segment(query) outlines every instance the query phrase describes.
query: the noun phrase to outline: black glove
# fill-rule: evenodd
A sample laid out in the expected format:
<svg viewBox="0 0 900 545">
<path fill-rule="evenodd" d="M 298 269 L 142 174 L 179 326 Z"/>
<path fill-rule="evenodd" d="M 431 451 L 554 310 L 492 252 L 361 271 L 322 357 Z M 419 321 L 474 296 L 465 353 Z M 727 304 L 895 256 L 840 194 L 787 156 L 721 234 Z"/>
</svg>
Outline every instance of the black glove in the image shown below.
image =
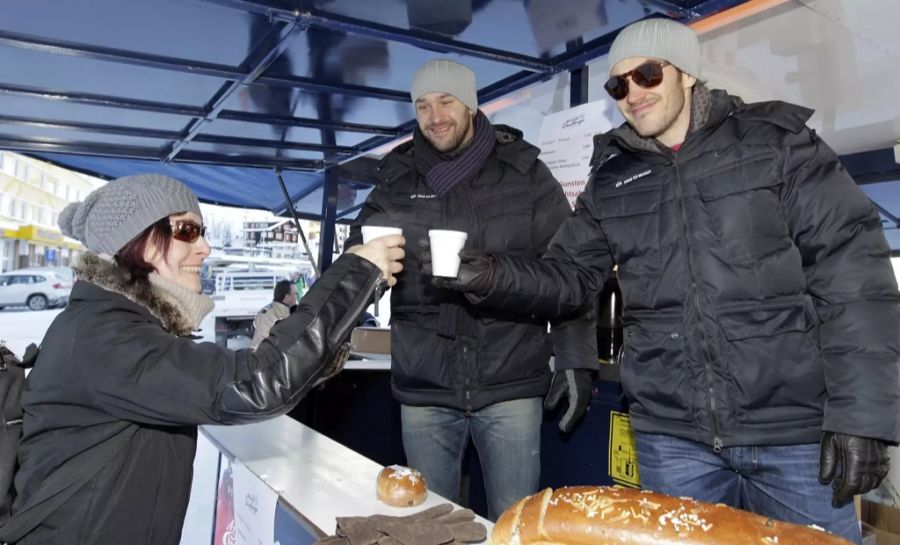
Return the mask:
<svg viewBox="0 0 900 545">
<path fill-rule="evenodd" d="M 833 507 L 840 507 L 853 501 L 855 495 L 862 494 L 878 487 L 889 471 L 889 457 L 887 451 L 887 444 L 881 440 L 830 432 L 825 432 L 821 441 L 819 480 L 823 485 L 833 481 Z"/>
<path fill-rule="evenodd" d="M 559 425 L 560 430 L 566 433 L 570 432 L 578 421 L 582 418 L 587 410 L 592 394 L 592 379 L 591 372 L 586 369 L 569 369 L 555 372 L 552 379 L 550 389 L 544 402 L 544 409 L 549 411 L 555 409 L 563 397 L 568 397 L 568 408 L 560 420 Z"/>
<path fill-rule="evenodd" d="M 432 277 L 432 284 L 439 288 L 471 293 L 479 295 L 488 295 L 494 286 L 494 273 L 495 263 L 490 254 L 479 250 L 464 249 L 459 252 L 461 263 L 456 278 L 438 277 Z M 430 247 L 430 241 L 426 239 L 419 239 L 419 246 L 423 272 L 427 275 L 432 275 L 432 263 Z"/>
</svg>

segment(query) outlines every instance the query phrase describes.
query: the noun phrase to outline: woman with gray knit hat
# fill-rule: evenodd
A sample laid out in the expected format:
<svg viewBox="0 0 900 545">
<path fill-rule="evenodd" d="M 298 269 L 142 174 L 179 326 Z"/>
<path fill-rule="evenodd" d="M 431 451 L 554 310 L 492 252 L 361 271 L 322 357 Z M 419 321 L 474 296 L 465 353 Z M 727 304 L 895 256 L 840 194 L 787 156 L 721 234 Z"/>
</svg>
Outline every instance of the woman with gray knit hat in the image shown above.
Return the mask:
<svg viewBox="0 0 900 545">
<path fill-rule="evenodd" d="M 24 419 L 12 520 L 0 530 L 0 541 L 23 544 L 178 544 L 189 495 L 198 424 L 245 424 L 287 413 L 311 388 L 339 371 L 344 359 L 343 343 L 381 282 L 393 285 L 404 253 L 402 236 L 381 237 L 339 258 L 300 301 L 298 311 L 275 325 L 257 350 L 232 351 L 211 343 L 196 343 L 188 336 L 214 305 L 200 290 L 199 268 L 209 252 L 197 198 L 181 182 L 165 176 L 150 174 L 120 178 L 91 193 L 84 202 L 68 205 L 59 218 L 64 233 L 81 241 L 88 249 L 75 267 L 79 277 L 67 307 L 50 326 L 23 395 Z"/>
</svg>

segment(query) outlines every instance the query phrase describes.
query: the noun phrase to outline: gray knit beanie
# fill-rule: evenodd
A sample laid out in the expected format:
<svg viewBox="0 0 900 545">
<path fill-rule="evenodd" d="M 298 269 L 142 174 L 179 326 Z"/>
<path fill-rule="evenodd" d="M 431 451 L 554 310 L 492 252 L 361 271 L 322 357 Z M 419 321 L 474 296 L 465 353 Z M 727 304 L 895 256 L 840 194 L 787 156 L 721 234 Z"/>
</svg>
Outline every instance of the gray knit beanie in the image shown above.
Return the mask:
<svg viewBox="0 0 900 545">
<path fill-rule="evenodd" d="M 701 75 L 701 57 L 698 37 L 694 30 L 683 24 L 665 18 L 653 18 L 634 23 L 621 30 L 611 46 L 608 57 L 610 70 L 621 61 L 631 57 L 649 57 L 667 61 L 683 72 L 699 79 Z"/>
<path fill-rule="evenodd" d="M 115 256 L 122 247 L 158 220 L 173 214 L 192 212 L 202 216 L 197 198 L 184 184 L 173 178 L 158 174 L 139 174 L 116 179 L 89 194 L 83 202 L 71 203 L 59 214 L 58 224 L 63 233 L 82 242 L 90 251 L 100 255 Z"/>
<path fill-rule="evenodd" d="M 476 111 L 478 107 L 476 80 L 474 72 L 464 65 L 447 59 L 435 59 L 427 62 L 418 69 L 413 80 L 410 93 L 413 103 L 425 94 L 436 92 L 451 94 L 472 111 Z"/>
</svg>

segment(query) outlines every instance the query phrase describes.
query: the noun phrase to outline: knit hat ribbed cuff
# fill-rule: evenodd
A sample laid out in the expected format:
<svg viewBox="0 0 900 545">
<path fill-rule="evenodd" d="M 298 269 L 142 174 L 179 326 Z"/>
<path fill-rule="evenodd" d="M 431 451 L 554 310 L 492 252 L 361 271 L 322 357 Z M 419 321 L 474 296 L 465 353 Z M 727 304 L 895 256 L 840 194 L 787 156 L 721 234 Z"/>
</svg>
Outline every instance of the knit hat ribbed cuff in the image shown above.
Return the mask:
<svg viewBox="0 0 900 545">
<path fill-rule="evenodd" d="M 452 95 L 465 105 L 468 109 L 474 112 L 478 107 L 476 80 L 474 72 L 464 65 L 447 59 L 438 59 L 429 61 L 419 68 L 414 77 L 410 92 L 413 103 L 425 94 L 438 92 Z"/>
<path fill-rule="evenodd" d="M 202 217 L 197 197 L 181 181 L 159 174 L 140 174 L 117 179 L 94 191 L 82 202 L 69 204 L 60 214 L 58 223 L 63 233 L 84 243 L 88 249 L 97 254 L 116 255 L 122 247 L 154 223 L 170 215 L 187 212 L 193 212 Z"/>
<path fill-rule="evenodd" d="M 618 34 L 611 46 L 608 57 L 610 73 L 619 62 L 632 57 L 646 57 L 666 60 L 683 72 L 697 78 L 701 77 L 701 56 L 698 36 L 689 26 L 667 19 L 654 18 L 637 22 L 626 27 Z"/>
</svg>

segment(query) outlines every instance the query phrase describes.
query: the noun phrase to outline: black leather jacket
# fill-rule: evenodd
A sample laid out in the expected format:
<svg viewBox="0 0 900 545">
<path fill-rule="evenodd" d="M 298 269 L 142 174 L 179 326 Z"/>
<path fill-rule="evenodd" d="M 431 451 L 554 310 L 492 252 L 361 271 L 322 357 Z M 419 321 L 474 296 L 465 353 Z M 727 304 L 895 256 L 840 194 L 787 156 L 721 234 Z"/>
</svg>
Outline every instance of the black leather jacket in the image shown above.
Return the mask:
<svg viewBox="0 0 900 545">
<path fill-rule="evenodd" d="M 276 324 L 257 350 L 233 351 L 211 343 L 199 343 L 178 334 L 180 314 L 149 285 L 127 286 L 114 266 L 89 255 L 81 268 L 67 308 L 55 319 L 42 342 L 40 354 L 23 393 L 24 435 L 19 449 L 21 467 L 15 478 L 17 495 L 13 513 L 32 507 L 30 502 L 48 476 L 78 455 L 123 432 L 134 434 L 123 451 L 94 475 L 83 475 L 76 494 L 19 543 L 40 545 L 111 543 L 177 545 L 189 496 L 197 425 L 249 423 L 286 413 L 315 385 L 340 367 L 343 345 L 371 297 L 381 274 L 376 266 L 353 254 L 339 258 L 301 299 L 297 312 Z"/>
<path fill-rule="evenodd" d="M 824 430 L 894 441 L 900 440 L 900 370 L 900 311 L 897 285 L 877 210 L 842 167 L 833 151 L 804 125 L 812 111 L 781 102 L 748 104 L 715 90 L 709 117 L 674 154 L 639 137 L 627 125 L 595 139 L 595 170 L 571 217 L 557 233 L 543 262 L 498 255 L 497 288 L 485 303 L 550 314 L 568 311 L 598 289 L 609 266 L 616 262 L 624 302 L 625 344 L 621 364 L 622 385 L 631 402 L 632 424 L 640 431 L 669 434 L 714 445 L 791 444 L 817 442 Z"/>
</svg>

